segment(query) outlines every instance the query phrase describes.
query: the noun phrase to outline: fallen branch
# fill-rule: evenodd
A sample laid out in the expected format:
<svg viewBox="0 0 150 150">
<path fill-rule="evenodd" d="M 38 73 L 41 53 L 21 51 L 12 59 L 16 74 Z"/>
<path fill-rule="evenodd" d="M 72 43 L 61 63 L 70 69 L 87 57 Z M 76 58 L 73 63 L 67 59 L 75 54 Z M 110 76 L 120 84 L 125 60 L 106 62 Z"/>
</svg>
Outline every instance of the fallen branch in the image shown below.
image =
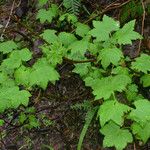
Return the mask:
<svg viewBox="0 0 150 150">
<path fill-rule="evenodd" d="M 10 11 L 9 17 L 5 26 L 0 37 L 0 40 L 3 39 L 4 33 L 6 30 L 10 22 L 13 11 L 15 3 L 15 0 L 14 0 Z"/>
</svg>

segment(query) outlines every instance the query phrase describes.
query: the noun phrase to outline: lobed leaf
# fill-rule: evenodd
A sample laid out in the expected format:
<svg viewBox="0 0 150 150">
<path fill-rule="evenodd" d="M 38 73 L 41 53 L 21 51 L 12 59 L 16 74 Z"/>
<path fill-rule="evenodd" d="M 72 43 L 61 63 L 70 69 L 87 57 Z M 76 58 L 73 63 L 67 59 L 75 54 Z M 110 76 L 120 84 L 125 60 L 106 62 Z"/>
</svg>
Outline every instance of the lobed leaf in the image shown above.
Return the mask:
<svg viewBox="0 0 150 150">
<path fill-rule="evenodd" d="M 59 39 L 65 47 L 67 47 L 72 43 L 78 40 L 76 38 L 73 34 L 65 32 L 60 32 L 62 33 L 59 33 L 58 37 Z"/>
<path fill-rule="evenodd" d="M 31 69 L 31 68 L 26 67 L 22 65 L 22 66 L 17 69 L 16 69 L 14 73 L 15 81 L 17 84 L 18 85 L 22 85 L 26 87 L 29 87 L 30 83 L 29 82 L 30 75 L 32 70 Z"/>
<path fill-rule="evenodd" d="M 58 9 L 57 5 L 53 4 L 52 4 L 50 8 L 48 10 L 44 9 L 40 9 L 37 14 L 36 19 L 40 19 L 40 22 L 43 23 L 47 21 L 50 23 L 52 22 L 52 19 L 58 15 Z M 44 3 L 46 2 L 42 2 L 42 4 Z"/>
<path fill-rule="evenodd" d="M 83 37 L 87 35 L 90 29 L 91 28 L 87 25 L 82 23 L 77 23 L 76 26 L 76 31 L 75 29 L 76 34 L 80 36 L 81 37 Z"/>
<path fill-rule="evenodd" d="M 101 60 L 101 63 L 104 69 L 106 69 L 111 63 L 115 65 L 116 67 L 121 59 L 122 57 L 123 59 L 123 55 L 120 49 L 116 48 L 104 48 L 106 49 L 102 49 L 98 57 L 98 60 Z"/>
<path fill-rule="evenodd" d="M 129 76 L 125 75 L 117 75 L 113 77 L 111 76 L 100 79 L 95 80 L 91 86 L 93 90 L 93 94 L 95 95 L 95 99 L 99 99 L 103 98 L 106 99 L 110 98 L 111 95 L 116 91 L 120 92 L 126 89 L 126 86 L 131 83 L 131 80 Z"/>
<path fill-rule="evenodd" d="M 27 61 L 31 59 L 32 57 L 32 53 L 26 48 L 25 48 L 21 50 L 15 50 L 12 52 L 11 53 L 9 57 L 10 58 L 5 59 L 2 63 L 1 66 L 2 70 L 10 69 L 14 69 L 20 67 L 20 66 L 22 63 L 22 61 Z"/>
<path fill-rule="evenodd" d="M 120 26 L 118 21 L 116 21 L 110 17 L 109 17 L 105 15 L 104 16 L 102 21 L 93 21 L 93 23 L 94 29 L 90 30 L 89 33 L 90 34 L 94 37 L 96 37 L 96 40 L 99 41 L 105 41 L 109 39 L 111 32 L 119 30 L 119 28 Z"/>
<path fill-rule="evenodd" d="M 15 86 L 11 87 L 4 87 L 0 89 L 0 112 L 4 112 L 3 111 L 9 108 L 16 108 L 20 105 L 23 104 L 21 105 L 27 106 L 29 101 L 29 98 L 31 95 L 28 91 L 24 90 L 19 90 L 19 87 Z"/>
<path fill-rule="evenodd" d="M 100 117 L 100 123 L 102 127 L 109 121 L 113 121 L 117 124 L 121 126 L 123 125 L 124 119 L 124 114 L 128 112 L 130 109 L 130 107 L 126 105 L 125 105 L 113 100 L 108 100 L 110 101 L 105 101 L 100 107 L 98 113 L 99 119 Z"/>
<path fill-rule="evenodd" d="M 135 101 L 134 104 L 136 108 L 137 109 L 134 109 L 130 112 L 129 117 L 131 119 L 137 122 L 143 123 L 144 121 L 144 123 L 148 121 L 150 121 L 150 102 L 148 100 L 144 99 L 142 99 Z"/>
<path fill-rule="evenodd" d="M 44 30 L 44 31 L 41 35 L 43 39 L 47 41 L 49 44 L 50 42 L 50 44 L 55 42 L 58 41 L 58 38 L 56 34 L 57 31 L 48 29 Z"/>
<path fill-rule="evenodd" d="M 71 50 L 71 52 L 68 56 L 70 59 L 79 60 L 85 59 L 84 55 L 86 51 L 88 48 L 89 41 L 88 43 L 88 41 L 83 39 L 83 40 L 73 42 L 70 46 L 69 44 L 68 50 L 69 48 Z"/>
<path fill-rule="evenodd" d="M 13 41 L 8 41 L 0 43 L 0 52 L 4 52 L 2 53 L 5 54 L 9 53 L 13 50 L 18 48 L 17 44 Z"/>
<path fill-rule="evenodd" d="M 4 72 L 0 72 L 0 86 L 5 87 L 13 87 L 15 85 L 15 81 L 11 78 Z"/>
<path fill-rule="evenodd" d="M 117 40 L 117 43 L 121 45 L 121 44 L 125 45 L 126 44 L 132 44 L 132 40 L 141 39 L 142 39 L 142 36 L 138 33 L 134 31 L 133 32 L 135 24 L 135 20 L 133 20 L 127 23 L 120 29 L 115 33 L 113 38 Z"/>
<path fill-rule="evenodd" d="M 54 43 L 49 46 L 43 46 L 41 47 L 42 49 L 43 54 L 45 55 L 48 61 L 52 66 L 56 67 L 57 64 L 61 64 L 63 60 L 63 56 L 64 58 L 67 53 L 67 51 L 65 47 L 64 46 L 63 47 L 61 43 L 57 42 Z"/>
<path fill-rule="evenodd" d="M 140 123 L 134 122 L 131 126 L 131 127 L 133 134 L 136 134 L 134 135 L 138 138 L 136 139 L 142 140 L 145 144 L 147 142 L 150 137 L 150 121 L 148 122 L 147 122 L 143 125 L 138 124 Z"/>
<path fill-rule="evenodd" d="M 147 73 L 149 70 L 150 72 L 150 56 L 146 54 L 141 54 L 141 56 L 135 59 L 135 62 L 132 62 L 132 68 L 142 72 Z"/>
<path fill-rule="evenodd" d="M 31 86 L 36 85 L 37 85 L 44 89 L 47 87 L 49 81 L 53 83 L 55 83 L 55 81 L 59 79 L 59 75 L 57 71 L 45 60 L 47 59 L 42 58 L 40 59 L 34 64 L 33 69 L 30 75 L 29 81 Z"/>
<path fill-rule="evenodd" d="M 120 126 L 119 126 L 113 122 L 109 122 L 109 123 L 105 125 L 101 130 L 100 128 L 100 132 L 105 136 L 103 142 L 103 146 L 106 147 L 113 147 L 113 145 L 116 149 L 117 150 L 123 150 L 127 145 L 127 144 L 132 142 L 133 140 L 132 134 L 128 131 L 130 130 L 125 129 L 121 129 Z"/>
</svg>

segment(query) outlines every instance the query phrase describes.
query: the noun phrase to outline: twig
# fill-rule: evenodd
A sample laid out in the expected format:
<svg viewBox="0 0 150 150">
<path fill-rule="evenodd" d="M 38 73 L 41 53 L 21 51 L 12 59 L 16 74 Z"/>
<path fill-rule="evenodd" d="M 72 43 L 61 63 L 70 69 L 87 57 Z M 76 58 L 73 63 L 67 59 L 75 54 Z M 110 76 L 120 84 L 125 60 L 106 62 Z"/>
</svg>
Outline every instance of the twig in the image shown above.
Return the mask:
<svg viewBox="0 0 150 150">
<path fill-rule="evenodd" d="M 39 102 L 41 94 L 41 90 L 39 90 L 38 95 L 34 100 L 34 105 L 35 105 Z"/>
<path fill-rule="evenodd" d="M 15 3 L 15 0 L 14 0 L 10 11 L 9 17 L 5 26 L 0 37 L 0 40 L 3 39 L 4 33 L 6 30 L 10 22 L 13 11 Z"/>
<path fill-rule="evenodd" d="M 90 21 L 97 17 L 97 16 L 102 15 L 109 11 L 114 9 L 123 7 L 125 5 L 131 1 L 132 0 L 129 0 L 121 4 L 116 4 L 118 5 L 114 4 L 114 2 L 108 6 L 100 12 L 97 14 L 93 16 L 83 23 L 86 24 Z"/>
<path fill-rule="evenodd" d="M 144 24 L 145 20 L 146 13 L 145 8 L 144 1 L 142 0 L 141 3 L 142 3 L 143 13 L 142 21 L 141 34 L 143 37 L 144 33 L 144 26 L 145 22 Z M 140 54 L 141 49 L 142 39 L 140 39 L 137 52 L 136 57 Z"/>
<path fill-rule="evenodd" d="M 12 29 L 8 30 L 5 32 L 8 33 L 14 32 L 22 36 L 25 40 L 29 41 L 30 44 L 34 44 L 33 43 L 32 39 L 27 36 L 27 35 L 22 32 L 18 30 Z"/>
<path fill-rule="evenodd" d="M 112 4 L 106 5 L 108 6 L 104 8 L 107 9 L 109 7 L 110 7 L 114 5 L 118 5 L 118 3 L 116 3 L 120 0 L 117 0 L 111 3 Z"/>
<path fill-rule="evenodd" d="M 129 0 L 121 4 L 118 3 L 118 4 L 111 3 L 113 4 L 111 5 L 106 9 L 103 10 L 102 13 L 103 14 L 109 11 L 114 9 L 123 7 L 125 5 L 131 1 L 132 0 Z"/>
<path fill-rule="evenodd" d="M 64 60 L 71 64 L 83 63 L 96 62 L 96 59 L 82 60 L 77 61 L 79 60 L 73 60 L 65 57 Z"/>
<path fill-rule="evenodd" d="M 134 150 L 136 150 L 136 146 L 134 142 Z"/>
</svg>

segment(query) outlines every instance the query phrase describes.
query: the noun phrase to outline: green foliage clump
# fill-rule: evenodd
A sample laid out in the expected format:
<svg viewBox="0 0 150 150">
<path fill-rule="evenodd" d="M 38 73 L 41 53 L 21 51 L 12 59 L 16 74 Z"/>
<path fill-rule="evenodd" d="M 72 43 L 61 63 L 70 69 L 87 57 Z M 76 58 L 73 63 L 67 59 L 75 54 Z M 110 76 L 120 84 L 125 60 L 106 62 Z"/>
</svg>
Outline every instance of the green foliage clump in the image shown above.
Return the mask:
<svg viewBox="0 0 150 150">
<path fill-rule="evenodd" d="M 120 28 L 119 22 L 114 20 L 108 16 L 104 15 L 102 21 L 93 21 L 94 28 L 90 30 L 81 41 L 87 41 L 87 47 L 80 46 L 80 50 L 77 51 L 78 55 L 80 54 L 80 59 L 84 59 L 84 53 L 89 49 L 90 54 L 95 56 L 96 60 L 94 63 L 76 64 L 73 72 L 80 74 L 80 75 L 85 82 L 85 85 L 91 87 L 93 91 L 93 95 L 95 96 L 95 101 L 99 101 L 103 104 L 95 107 L 93 105 L 93 111 L 96 107 L 97 114 L 100 124 L 100 131 L 104 136 L 103 147 L 114 147 L 118 150 L 124 149 L 127 145 L 129 143 L 133 142 L 133 136 L 140 140 L 144 143 L 149 139 L 150 135 L 148 131 L 148 122 L 150 122 L 149 116 L 150 102 L 142 97 L 138 92 L 138 85 L 134 82 L 133 78 L 135 74 L 139 73 L 140 78 L 139 78 L 144 87 L 149 87 L 149 74 L 150 61 L 149 63 L 150 56 L 146 54 L 142 54 L 133 61 L 130 65 L 126 64 L 126 60 L 121 49 L 121 45 L 132 44 L 132 40 L 140 39 L 142 38 L 140 34 L 134 31 L 135 20 L 131 21 Z M 85 135 L 85 132 L 89 126 L 89 122 L 85 120 L 85 124 L 81 133 L 78 145 L 78 150 L 82 149 L 81 148 L 81 144 Z M 132 124 L 126 128 L 124 122 L 127 120 L 125 119 L 132 120 Z M 126 102 L 126 103 L 119 99 L 117 95 L 122 94 Z M 94 37 L 92 43 L 91 42 L 90 37 Z M 145 133 L 142 132 L 142 126 L 144 129 Z M 137 108 L 132 107 L 133 103 Z M 99 63 L 98 67 L 94 65 Z M 94 118 L 94 114 L 92 117 Z"/>
<path fill-rule="evenodd" d="M 54 17 L 55 18 L 58 14 L 58 9 L 57 5 L 53 4 L 52 4 L 50 8 L 48 10 L 44 9 L 44 8 L 39 10 L 36 18 L 40 20 L 41 23 L 43 23 L 47 21 L 47 22 L 51 23 Z"/>
<path fill-rule="evenodd" d="M 135 20 L 133 20 L 120 27 L 120 23 L 112 18 L 104 15 L 101 21 L 93 20 L 93 27 L 77 22 L 77 20 L 70 24 L 70 25 L 75 27 L 75 32 L 61 32 L 51 29 L 45 29 L 38 35 L 43 39 L 43 43 L 40 47 L 42 52 L 41 58 L 40 56 L 32 66 L 27 62 L 33 59 L 31 51 L 27 48 L 17 46 L 20 44 L 13 41 L 0 42 L 0 51 L 4 57 L 0 66 L 0 112 L 2 113 L 8 109 L 16 109 L 21 105 L 27 106 L 31 96 L 31 92 L 35 87 L 46 89 L 49 83 L 54 83 L 61 77 L 56 69 L 57 65 L 62 63 L 64 58 L 73 62 L 82 62 L 74 65 L 73 72 L 79 74 L 85 83 L 86 86 L 91 87 L 94 98 L 92 101 L 86 100 L 90 103 L 89 107 L 85 107 L 87 111 L 85 122 L 79 139 L 78 148 L 76 149 L 80 150 L 82 145 L 83 140 L 92 120 L 96 115 L 99 122 L 99 131 L 104 135 L 103 146 L 106 147 L 114 147 L 118 150 L 124 149 L 128 143 L 132 143 L 134 139 L 140 140 L 145 144 L 150 137 L 150 101 L 139 94 L 139 86 L 148 87 L 150 86 L 150 79 L 149 75 L 150 69 L 150 56 L 146 54 L 142 54 L 133 60 L 127 61 L 122 51 L 122 45 L 131 44 L 133 40 L 142 39 L 142 36 L 138 33 L 134 31 Z M 40 9 L 37 15 L 37 19 L 42 23 L 48 22 L 51 23 L 55 17 L 59 16 L 57 5 L 51 5 L 51 7 L 47 9 Z M 27 116 L 24 112 L 19 116 L 20 123 L 24 123 L 27 118 L 28 124 L 28 128 L 39 127 L 39 123 L 34 115 Z M 40 5 L 42 6 L 48 2 L 46 1 L 40 1 Z M 131 125 L 126 125 L 124 121 L 131 121 Z M 87 51 L 92 58 L 92 59 L 86 56 Z M 139 83 L 135 82 L 134 78 L 138 78 Z M 59 21 L 64 21 L 64 15 Z M 4 121 L 0 120 L 0 125 L 2 125 Z M 95 106 L 94 102 L 98 102 Z M 65 1 L 67 7 L 67 1 Z M 82 108 L 78 105 L 77 107 Z"/>
</svg>

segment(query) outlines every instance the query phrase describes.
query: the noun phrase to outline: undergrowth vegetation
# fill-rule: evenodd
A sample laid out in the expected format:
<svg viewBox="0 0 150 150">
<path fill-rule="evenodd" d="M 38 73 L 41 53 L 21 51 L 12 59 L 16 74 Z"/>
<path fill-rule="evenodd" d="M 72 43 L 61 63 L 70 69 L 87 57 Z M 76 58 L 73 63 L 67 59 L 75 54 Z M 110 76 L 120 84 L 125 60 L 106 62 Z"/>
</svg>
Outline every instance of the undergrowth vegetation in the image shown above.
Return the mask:
<svg viewBox="0 0 150 150">
<path fill-rule="evenodd" d="M 64 59 L 72 62 L 76 62 L 73 72 L 80 75 L 86 86 L 91 88 L 94 98 L 86 101 L 81 104 L 76 104 L 72 109 L 85 109 L 87 112 L 84 125 L 78 143 L 77 149 L 80 150 L 86 133 L 93 119 L 97 120 L 99 124 L 99 130 L 102 135 L 104 135 L 103 144 L 104 147 L 114 147 L 118 150 L 124 149 L 128 144 L 136 141 L 140 141 L 144 144 L 147 142 L 150 136 L 150 102 L 139 91 L 139 89 L 149 87 L 150 85 L 150 56 L 145 53 L 141 53 L 138 57 L 131 59 L 123 54 L 122 47 L 127 44 L 131 45 L 133 40 L 142 39 L 142 36 L 138 33 L 134 31 L 135 20 L 130 21 L 122 26 L 120 26 L 120 22 L 106 15 L 103 16 L 101 20 L 92 20 L 92 26 L 79 22 L 76 15 L 79 13 L 80 2 L 76 0 L 64 0 L 64 5 L 69 11 L 65 13 L 61 12 L 58 6 L 54 4 L 52 4 L 46 9 L 42 7 L 48 1 L 39 1 L 39 5 L 40 9 L 37 13 L 36 19 L 42 24 L 46 23 L 54 23 L 57 18 L 57 28 L 60 28 L 65 21 L 72 30 L 70 32 L 51 29 L 51 28 L 44 29 L 38 36 L 44 42 L 40 47 L 42 53 L 41 57 L 37 59 L 35 63 L 31 65 L 29 62 L 33 59 L 32 49 L 23 46 L 19 43 L 11 40 L 4 41 L 0 43 L 1 60 L 0 71 L 0 113 L 4 113 L 7 109 L 18 109 L 19 106 L 23 105 L 24 107 L 28 106 L 32 91 L 37 87 L 45 90 L 50 82 L 53 84 L 60 79 L 60 75 L 57 69 L 57 65 L 62 63 Z M 20 116 L 20 124 L 23 124 L 28 118 L 28 128 L 38 127 L 40 126 L 34 115 L 27 115 L 23 112 Z M 34 108 L 30 108 L 27 112 L 34 112 Z M 4 125 L 4 121 L 1 118 L 0 125 Z"/>
</svg>

